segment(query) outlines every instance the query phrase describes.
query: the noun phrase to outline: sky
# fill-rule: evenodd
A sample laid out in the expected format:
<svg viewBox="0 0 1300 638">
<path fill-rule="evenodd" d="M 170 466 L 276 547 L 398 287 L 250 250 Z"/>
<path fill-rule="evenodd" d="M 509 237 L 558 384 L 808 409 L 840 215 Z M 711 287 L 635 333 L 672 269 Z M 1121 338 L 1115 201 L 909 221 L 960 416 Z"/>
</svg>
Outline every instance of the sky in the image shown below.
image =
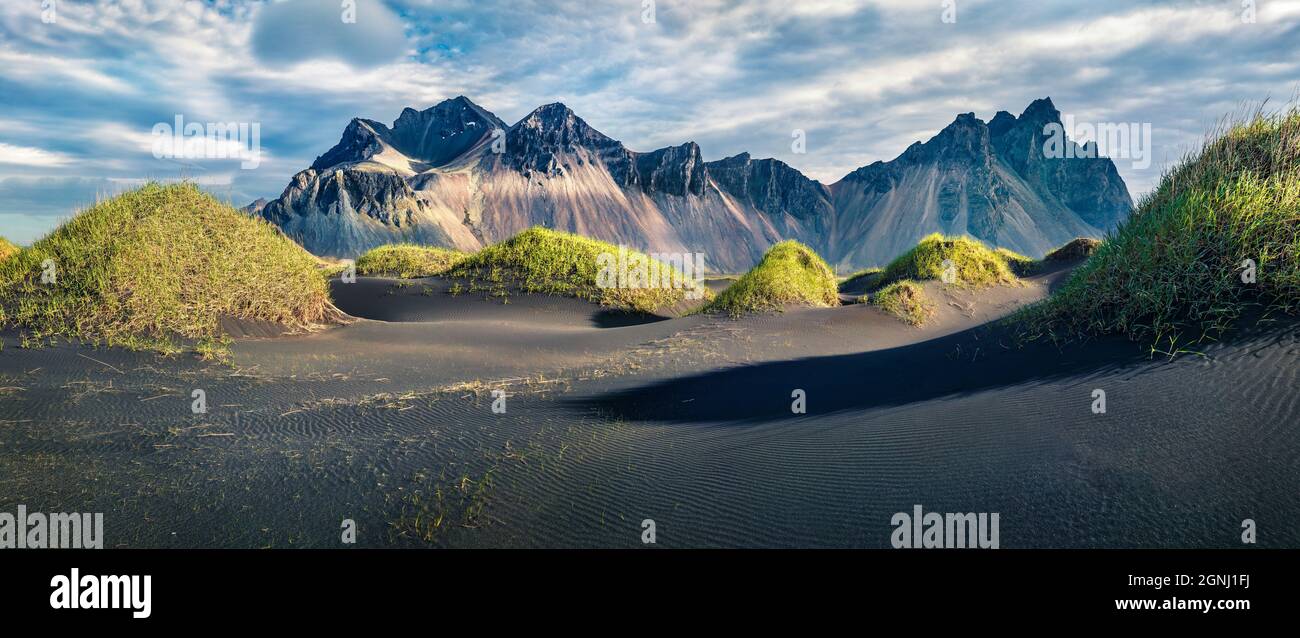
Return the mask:
<svg viewBox="0 0 1300 638">
<path fill-rule="evenodd" d="M 1300 0 L 500 0 L 98 0 L 5 0 L 0 5 L 0 236 L 29 244 L 96 199 L 150 180 L 190 179 L 236 205 L 278 196 L 293 175 L 335 144 L 353 116 L 391 123 L 404 107 L 424 108 L 463 94 L 511 124 L 542 103 L 564 102 L 597 129 L 641 152 L 695 140 L 709 161 L 747 151 L 757 157 L 776 157 L 826 184 L 860 166 L 895 157 L 914 141 L 925 141 L 965 111 L 987 121 L 998 109 L 1018 114 L 1034 99 L 1047 97 L 1079 123 L 1150 126 L 1149 163 L 1117 159 L 1117 167 L 1136 198 L 1153 188 L 1165 170 L 1194 148 L 1227 115 L 1294 104 L 1300 84 Z M 173 125 L 177 117 L 192 123 L 238 122 L 258 129 L 259 161 L 191 155 L 179 159 L 158 151 L 157 125 Z"/>
</svg>

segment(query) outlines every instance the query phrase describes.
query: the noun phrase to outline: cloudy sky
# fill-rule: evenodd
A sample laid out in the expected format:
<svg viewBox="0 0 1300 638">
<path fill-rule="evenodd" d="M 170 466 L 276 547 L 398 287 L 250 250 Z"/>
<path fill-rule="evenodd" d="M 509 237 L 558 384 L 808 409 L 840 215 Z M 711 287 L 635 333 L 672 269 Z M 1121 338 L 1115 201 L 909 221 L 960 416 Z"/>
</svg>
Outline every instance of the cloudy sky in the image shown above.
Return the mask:
<svg viewBox="0 0 1300 638">
<path fill-rule="evenodd" d="M 1152 131 L 1151 167 L 1116 162 L 1135 196 L 1145 192 L 1223 116 L 1266 99 L 1273 108 L 1293 102 L 1300 84 L 1300 0 L 657 0 L 355 0 L 355 22 L 344 22 L 349 0 L 219 1 L 147 0 L 6 0 L 0 4 L 0 235 L 30 243 L 95 198 L 150 179 L 192 179 L 237 204 L 280 194 L 290 176 L 334 144 L 352 116 L 391 122 L 405 105 L 422 108 L 462 93 L 512 123 L 543 102 L 563 101 L 598 129 L 640 151 L 696 140 L 710 160 L 744 151 L 779 158 L 827 184 L 872 161 L 893 159 L 913 141 L 927 139 L 964 111 L 986 120 L 1000 109 L 1019 114 L 1031 100 L 1049 95 L 1061 111 L 1084 123 L 1150 123 Z M 262 156 L 257 168 L 243 169 L 239 160 L 155 158 L 153 128 L 181 116 L 188 122 L 258 123 Z M 806 153 L 791 152 L 791 133 L 798 128 L 806 133 Z"/>
</svg>

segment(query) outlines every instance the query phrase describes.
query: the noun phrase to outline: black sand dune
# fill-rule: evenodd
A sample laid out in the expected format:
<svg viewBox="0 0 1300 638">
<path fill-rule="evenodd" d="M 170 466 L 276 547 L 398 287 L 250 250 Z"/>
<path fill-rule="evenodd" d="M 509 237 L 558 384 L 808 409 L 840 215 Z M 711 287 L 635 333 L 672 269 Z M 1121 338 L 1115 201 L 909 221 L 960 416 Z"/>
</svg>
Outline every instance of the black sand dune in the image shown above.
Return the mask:
<svg viewBox="0 0 1300 638">
<path fill-rule="evenodd" d="M 280 377 L 294 375 L 338 375 L 361 379 L 382 379 L 376 389 L 407 391 L 433 388 L 448 384 L 543 374 L 557 376 L 564 370 L 583 367 L 707 322 L 705 317 L 688 317 L 667 321 L 662 317 L 608 311 L 590 303 L 567 297 L 530 294 L 511 295 L 508 303 L 479 294 L 451 295 L 445 292 L 446 284 L 432 279 L 407 281 L 359 277 L 355 284 L 334 283 L 336 304 L 345 312 L 362 319 L 350 325 L 307 336 L 238 342 L 234 347 L 236 364 L 244 371 Z"/>
<path fill-rule="evenodd" d="M 655 519 L 660 546 L 887 547 L 890 515 L 920 502 L 927 510 L 1000 512 L 1003 547 L 1236 547 L 1240 520 L 1300 520 L 1293 478 L 1300 473 L 1300 325 L 1278 321 L 1247 329 L 1197 355 L 1168 361 L 1124 340 L 1102 340 L 1060 350 L 1048 345 L 1013 348 L 991 322 L 1044 295 L 1055 280 L 1049 275 L 1019 287 L 974 291 L 927 288 L 940 307 L 933 323 L 910 327 L 866 304 L 739 318 L 693 316 L 617 326 L 602 323 L 594 306 L 565 298 L 512 296 L 509 304 L 407 286 L 389 295 L 390 281 L 362 279 L 335 294 L 345 311 L 370 318 L 310 335 L 237 340 L 233 366 L 65 344 L 36 350 L 19 348 L 17 334 L 0 334 L 0 510 L 103 511 L 109 547 L 335 547 L 342 518 L 357 520 L 363 545 L 465 547 L 640 547 L 641 519 Z M 1270 523 L 1263 546 L 1300 546 L 1300 530 Z M 807 414 L 790 413 L 793 388 L 807 392 Z M 1107 391 L 1108 413 L 1092 414 L 1092 390 Z M 191 391 L 206 391 L 208 412 L 191 413 Z M 494 413 L 492 389 L 507 392 L 508 411 Z"/>
<path fill-rule="evenodd" d="M 1003 330 L 977 328 L 946 337 L 915 344 L 861 353 L 759 363 L 686 376 L 594 398 L 588 405 L 624 419 L 639 421 L 695 422 L 724 421 L 735 424 L 790 418 L 791 391 L 797 387 L 818 398 L 811 414 L 824 415 L 845 411 L 897 406 L 943 398 L 975 395 L 996 388 L 1078 377 L 1116 373 L 1143 365 L 1150 359 L 1130 342 L 1114 339 L 1059 351 L 1055 346 L 1013 347 L 1014 337 Z"/>
<path fill-rule="evenodd" d="M 924 285 L 927 296 L 936 302 L 936 315 L 921 328 L 908 327 L 868 306 L 833 309 L 837 320 L 854 311 L 863 316 L 852 322 L 872 337 L 872 343 L 860 345 L 853 353 L 759 362 L 676 377 L 656 383 L 602 395 L 586 405 L 628 420 L 678 422 L 726 421 L 732 424 L 790 418 L 790 393 L 796 387 L 819 397 L 815 415 L 902 405 L 941 398 L 973 395 L 999 388 L 1073 378 L 1121 373 L 1151 364 L 1152 355 L 1131 342 L 1116 337 L 1062 348 L 1048 343 L 1019 347 L 1013 328 L 996 322 L 1059 284 L 1076 264 L 1063 264 L 1025 280 L 1024 287 L 1003 286 L 980 290 L 965 290 L 927 281 Z M 791 314 L 750 319 L 756 322 L 789 322 L 808 327 L 813 334 L 835 333 L 824 324 L 819 326 L 815 315 L 829 315 L 824 311 L 797 311 Z"/>
<path fill-rule="evenodd" d="M 344 283 L 338 279 L 331 280 L 331 295 L 340 309 L 355 317 L 390 322 L 477 321 L 521 322 L 531 324 L 607 327 L 621 327 L 663 321 L 667 317 L 606 309 L 579 299 L 560 296 L 514 293 L 500 298 L 481 292 L 464 292 L 454 295 L 447 292 L 454 283 L 436 277 L 407 280 L 359 276 L 354 283 Z"/>
</svg>

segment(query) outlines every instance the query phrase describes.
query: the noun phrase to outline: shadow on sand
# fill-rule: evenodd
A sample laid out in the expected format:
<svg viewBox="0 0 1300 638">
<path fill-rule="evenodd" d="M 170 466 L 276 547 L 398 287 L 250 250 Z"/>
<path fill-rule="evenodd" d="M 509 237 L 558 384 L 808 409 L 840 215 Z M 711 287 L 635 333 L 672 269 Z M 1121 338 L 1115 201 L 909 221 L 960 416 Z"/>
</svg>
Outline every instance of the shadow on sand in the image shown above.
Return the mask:
<svg viewBox="0 0 1300 638">
<path fill-rule="evenodd" d="M 593 325 L 599 328 L 619 328 L 653 323 L 668 320 L 669 317 L 650 314 L 608 309 L 600 309 L 593 312 L 591 319 Z"/>
<path fill-rule="evenodd" d="M 575 407 L 594 409 L 606 415 L 627 420 L 678 423 L 752 423 L 791 418 L 792 391 L 799 389 L 806 391 L 808 416 L 825 415 L 838 412 L 900 406 L 945 397 L 955 397 L 998 388 L 1120 372 L 1138 372 L 1141 368 L 1165 364 L 1163 357 L 1151 358 L 1147 349 L 1123 338 L 1108 338 L 1062 348 L 1046 343 L 1015 347 L 1007 328 L 983 326 L 945 337 L 904 346 L 861 353 L 762 363 L 707 372 L 572 401 Z"/>
</svg>

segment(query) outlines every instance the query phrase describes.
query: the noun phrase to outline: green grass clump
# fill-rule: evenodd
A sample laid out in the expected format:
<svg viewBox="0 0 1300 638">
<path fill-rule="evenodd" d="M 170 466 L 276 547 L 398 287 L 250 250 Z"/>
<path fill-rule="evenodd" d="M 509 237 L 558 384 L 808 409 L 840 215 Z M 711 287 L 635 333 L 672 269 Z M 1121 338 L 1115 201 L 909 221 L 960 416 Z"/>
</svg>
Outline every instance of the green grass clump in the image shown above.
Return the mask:
<svg viewBox="0 0 1300 638">
<path fill-rule="evenodd" d="M 1074 273 L 1053 297 L 1021 313 L 1028 336 L 1068 340 L 1094 334 L 1116 333 L 1153 341 L 1152 350 L 1173 354 L 1185 344 L 1215 337 L 1231 327 L 1248 305 L 1294 313 L 1300 306 L 1300 112 L 1294 110 L 1282 115 L 1257 115 L 1226 130 L 1163 177 L 1158 187 L 1141 202 L 1133 214 Z M 1256 283 L 1243 283 L 1246 259 L 1256 264 Z"/>
<path fill-rule="evenodd" d="M 725 312 L 735 316 L 746 313 L 781 310 L 788 305 L 801 305 L 822 307 L 839 305 L 834 273 L 824 260 L 808 247 L 794 240 L 787 240 L 772 246 L 757 265 L 724 291 L 711 303 L 701 310 L 705 312 Z"/>
<path fill-rule="evenodd" d="M 357 273 L 363 275 L 384 275 L 402 278 L 418 278 L 442 275 L 466 257 L 466 253 L 456 250 L 412 244 L 389 244 L 369 250 L 358 258 L 355 263 Z"/>
<path fill-rule="evenodd" d="M 921 284 L 911 280 L 903 280 L 889 284 L 872 295 L 871 301 L 880 308 L 909 324 L 919 327 L 935 313 L 934 305 L 927 297 Z"/>
<path fill-rule="evenodd" d="M 87 209 L 11 259 L 0 262 L 0 325 L 22 329 L 31 343 L 58 336 L 105 344 L 166 350 L 175 350 L 177 338 L 222 343 L 224 335 L 219 325 L 222 318 L 266 320 L 291 327 L 307 327 L 334 315 L 325 280 L 317 271 L 314 258 L 269 223 L 243 214 L 190 184 L 164 185 L 151 183 Z M 53 273 L 53 282 L 42 282 L 42 273 Z"/>
<path fill-rule="evenodd" d="M 1017 276 L 1026 276 L 1033 273 L 1039 267 L 1039 262 L 1027 256 L 1005 248 L 1000 247 L 994 250 L 994 253 L 1006 263 L 1011 272 Z"/>
<path fill-rule="evenodd" d="M 1018 281 L 1004 257 L 977 240 L 967 237 L 947 237 L 936 233 L 923 238 L 916 246 L 893 261 L 885 268 L 881 283 L 890 283 L 909 279 L 918 281 L 927 280 L 941 280 L 945 267 L 944 262 L 949 259 L 954 269 L 954 284 L 969 287 L 984 287 L 993 285 L 1014 283 Z"/>
<path fill-rule="evenodd" d="M 1043 258 L 1042 262 L 1067 261 L 1085 259 L 1093 255 L 1102 244 L 1101 240 L 1090 238 L 1079 237 L 1047 253 Z"/>
<path fill-rule="evenodd" d="M 879 285 L 880 281 L 883 276 L 883 268 L 876 267 L 860 270 L 850 275 L 838 284 L 838 291 L 847 294 L 861 294 L 871 290 Z"/>
<path fill-rule="evenodd" d="M 499 244 L 492 245 L 464 258 L 445 273 L 445 277 L 466 280 L 468 292 L 486 292 L 495 297 L 507 297 L 511 291 L 572 296 L 616 309 L 649 313 L 675 305 L 687 299 L 687 288 L 694 289 L 700 299 L 712 299 L 713 293 L 693 279 L 687 279 L 679 269 L 631 249 L 625 249 L 628 272 L 635 275 L 644 269 L 648 278 L 657 272 L 656 285 L 642 280 L 627 282 L 612 281 L 602 286 L 599 277 L 608 267 L 618 268 L 610 262 L 620 254 L 619 246 L 573 234 L 535 226 Z"/>
<path fill-rule="evenodd" d="M 337 264 L 332 264 L 318 263 L 317 268 L 323 277 L 330 279 L 342 276 L 349 268 L 349 264 L 345 263 Z"/>
<path fill-rule="evenodd" d="M 14 254 L 18 253 L 20 249 L 15 245 L 3 237 L 0 237 L 0 261 L 4 261 Z"/>
</svg>

